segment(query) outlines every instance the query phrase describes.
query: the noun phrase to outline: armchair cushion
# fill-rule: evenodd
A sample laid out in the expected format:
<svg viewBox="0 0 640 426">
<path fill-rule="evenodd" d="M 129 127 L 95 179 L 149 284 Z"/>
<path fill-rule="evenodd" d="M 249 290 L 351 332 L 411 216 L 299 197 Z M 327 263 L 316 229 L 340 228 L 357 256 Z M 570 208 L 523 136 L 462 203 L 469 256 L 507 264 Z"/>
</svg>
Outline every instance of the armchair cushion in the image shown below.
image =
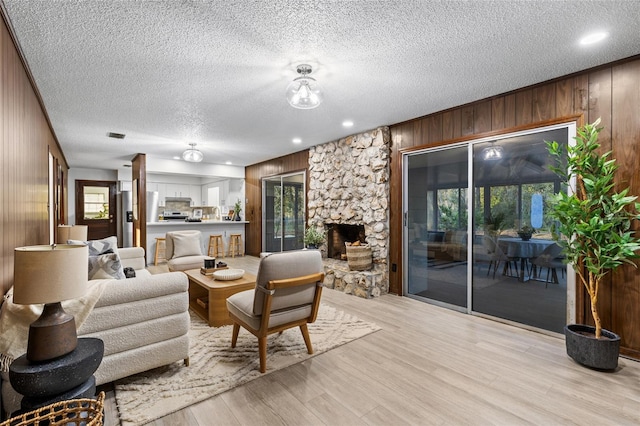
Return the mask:
<svg viewBox="0 0 640 426">
<path fill-rule="evenodd" d="M 200 235 L 195 233 L 183 234 L 179 234 L 177 233 L 173 235 L 173 245 L 174 249 L 172 258 L 176 258 L 188 256 L 198 256 L 202 255 L 200 244 Z"/>
<path fill-rule="evenodd" d="M 310 252 L 317 252 L 317 250 L 300 250 L 269 254 L 261 260 L 258 271 L 256 287 L 266 288 L 267 283 L 272 280 L 279 280 L 293 278 L 307 275 L 312 273 L 325 271 L 320 254 L 310 256 Z M 279 290 L 278 298 L 274 298 L 271 308 L 273 312 L 285 307 L 295 306 L 305 303 L 310 303 L 315 293 L 315 283 L 305 286 Z M 253 309 L 254 315 L 261 316 L 263 308 L 265 293 L 261 291 L 256 291 Z"/>
<path fill-rule="evenodd" d="M 255 290 L 247 290 L 231 296 L 227 300 L 227 309 L 241 320 L 254 329 L 260 329 L 261 315 L 257 315 L 251 314 L 254 301 Z M 269 328 L 276 327 L 294 321 L 310 317 L 312 305 L 307 304 L 298 307 L 279 311 L 272 311 L 269 320 Z"/>
<path fill-rule="evenodd" d="M 193 238 L 192 242 L 197 239 L 198 249 L 195 255 L 202 255 L 202 252 L 200 248 L 200 244 L 201 232 L 197 230 L 186 230 L 182 231 L 174 231 L 166 233 L 165 246 L 165 250 L 166 258 L 170 259 L 178 257 L 184 257 L 184 255 L 176 256 L 174 254 L 176 250 L 176 245 L 174 242 L 177 236 L 180 241 L 180 236 L 184 236 L 188 238 L 186 239 Z M 180 253 L 188 251 L 180 249 L 179 252 Z"/>
</svg>

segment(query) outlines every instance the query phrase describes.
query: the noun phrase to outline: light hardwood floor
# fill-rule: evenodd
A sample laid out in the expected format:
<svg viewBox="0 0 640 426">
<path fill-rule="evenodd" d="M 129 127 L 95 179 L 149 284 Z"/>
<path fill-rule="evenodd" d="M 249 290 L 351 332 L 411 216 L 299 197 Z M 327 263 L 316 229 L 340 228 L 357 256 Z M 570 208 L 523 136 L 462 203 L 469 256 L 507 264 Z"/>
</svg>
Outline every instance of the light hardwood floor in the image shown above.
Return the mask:
<svg viewBox="0 0 640 426">
<path fill-rule="evenodd" d="M 349 312 L 381 326 L 382 330 L 295 365 L 275 372 L 151 423 L 155 426 L 196 425 L 430 425 L 517 425 L 524 424 L 547 425 L 640 425 L 640 363 L 621 357 L 618 370 L 612 373 L 592 371 L 578 365 L 566 356 L 563 339 L 521 329 L 482 318 L 464 314 L 394 295 L 367 300 L 325 289 L 322 302 Z M 108 392 L 105 425 L 119 425 L 113 392 Z M 236 260 L 228 259 L 229 264 L 255 273 L 257 258 L 246 257 Z"/>
</svg>

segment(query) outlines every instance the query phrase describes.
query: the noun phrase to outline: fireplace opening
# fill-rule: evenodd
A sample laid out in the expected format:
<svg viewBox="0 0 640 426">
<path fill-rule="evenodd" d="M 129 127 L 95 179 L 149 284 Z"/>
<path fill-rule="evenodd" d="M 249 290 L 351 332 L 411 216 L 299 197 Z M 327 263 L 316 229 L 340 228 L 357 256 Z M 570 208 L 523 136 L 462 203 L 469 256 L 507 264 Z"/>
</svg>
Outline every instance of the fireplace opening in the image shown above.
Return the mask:
<svg viewBox="0 0 640 426">
<path fill-rule="evenodd" d="M 331 224 L 327 224 L 327 257 L 330 258 L 342 260 L 346 260 L 346 253 L 345 242 L 354 242 L 359 241 L 362 243 L 366 243 L 364 225 Z"/>
</svg>

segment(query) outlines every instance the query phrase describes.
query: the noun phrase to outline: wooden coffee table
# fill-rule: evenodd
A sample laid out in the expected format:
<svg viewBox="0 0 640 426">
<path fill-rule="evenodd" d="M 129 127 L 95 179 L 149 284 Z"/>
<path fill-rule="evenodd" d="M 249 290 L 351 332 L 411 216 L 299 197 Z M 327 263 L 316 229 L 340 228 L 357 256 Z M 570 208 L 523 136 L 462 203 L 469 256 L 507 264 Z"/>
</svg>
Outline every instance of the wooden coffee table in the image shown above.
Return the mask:
<svg viewBox="0 0 640 426">
<path fill-rule="evenodd" d="M 201 274 L 199 269 L 184 271 L 189 279 L 189 304 L 190 308 L 211 326 L 217 327 L 224 325 L 232 324 L 226 305 L 226 301 L 227 297 L 239 292 L 255 288 L 256 276 L 245 272 L 244 276 L 240 279 L 227 281 L 215 280 L 212 276 L 208 276 Z"/>
</svg>

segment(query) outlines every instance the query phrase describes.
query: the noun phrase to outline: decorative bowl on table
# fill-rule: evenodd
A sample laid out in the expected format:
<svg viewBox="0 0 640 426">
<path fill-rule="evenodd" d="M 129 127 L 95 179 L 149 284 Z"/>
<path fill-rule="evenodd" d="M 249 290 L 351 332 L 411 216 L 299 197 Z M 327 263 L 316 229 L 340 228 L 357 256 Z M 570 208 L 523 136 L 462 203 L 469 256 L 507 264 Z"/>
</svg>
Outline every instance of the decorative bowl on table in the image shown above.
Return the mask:
<svg viewBox="0 0 640 426">
<path fill-rule="evenodd" d="M 224 281 L 235 280 L 243 277 L 245 271 L 242 269 L 225 269 L 221 270 L 215 271 L 212 275 L 214 279 Z"/>
</svg>

